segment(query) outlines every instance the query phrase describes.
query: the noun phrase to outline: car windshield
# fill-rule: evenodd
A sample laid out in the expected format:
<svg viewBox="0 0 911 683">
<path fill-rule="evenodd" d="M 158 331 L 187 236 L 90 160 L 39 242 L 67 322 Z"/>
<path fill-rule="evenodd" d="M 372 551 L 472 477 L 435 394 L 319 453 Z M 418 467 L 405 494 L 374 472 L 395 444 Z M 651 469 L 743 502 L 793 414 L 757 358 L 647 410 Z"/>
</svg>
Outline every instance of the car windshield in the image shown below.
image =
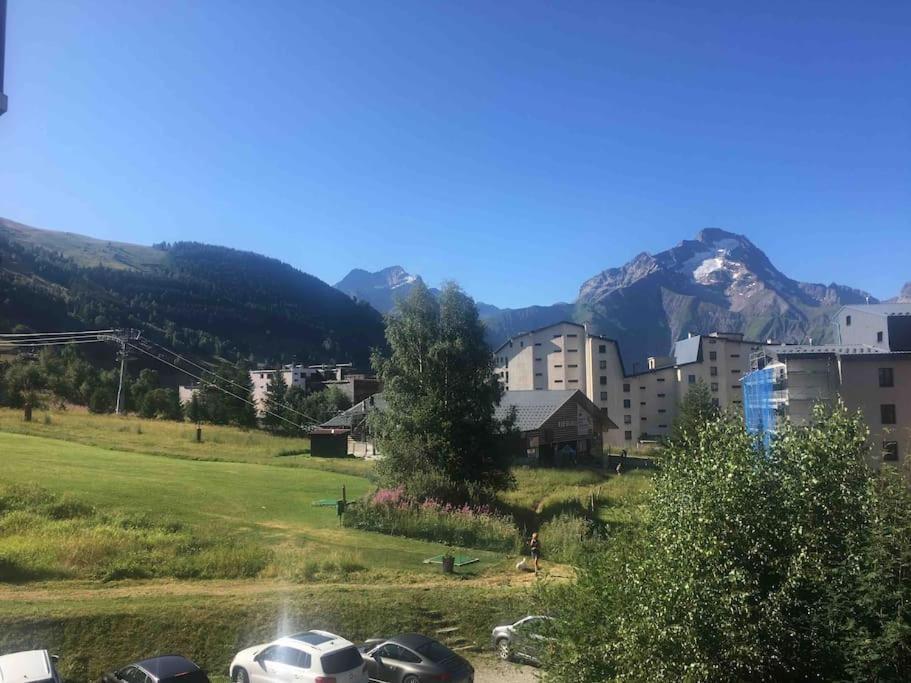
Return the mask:
<svg viewBox="0 0 911 683">
<path fill-rule="evenodd" d="M 440 643 L 432 640 L 415 649 L 421 654 L 431 661 L 436 662 L 441 662 L 452 658 L 456 656 L 454 652 Z"/>
<path fill-rule="evenodd" d="M 161 679 L 160 683 L 209 683 L 209 680 L 205 672 L 201 670 L 196 670 L 162 679 Z"/>
<path fill-rule="evenodd" d="M 356 647 L 352 646 L 321 656 L 321 664 L 324 673 L 329 674 L 340 673 L 363 666 L 363 659 Z"/>
</svg>

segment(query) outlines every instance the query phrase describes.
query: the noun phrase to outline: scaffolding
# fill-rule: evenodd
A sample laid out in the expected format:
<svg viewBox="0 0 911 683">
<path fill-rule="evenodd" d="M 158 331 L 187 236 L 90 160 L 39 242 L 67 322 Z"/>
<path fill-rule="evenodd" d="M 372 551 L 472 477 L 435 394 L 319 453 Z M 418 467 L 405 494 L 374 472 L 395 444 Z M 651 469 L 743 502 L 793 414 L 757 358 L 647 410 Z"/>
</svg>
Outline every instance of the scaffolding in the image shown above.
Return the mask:
<svg viewBox="0 0 911 683">
<path fill-rule="evenodd" d="M 742 378 L 744 415 L 747 430 L 761 437 L 763 443 L 767 448 L 771 441 L 772 435 L 776 433 L 779 418 L 784 415 L 788 399 L 787 392 L 786 365 L 779 362 L 758 362 L 758 369 L 754 369 Z"/>
</svg>

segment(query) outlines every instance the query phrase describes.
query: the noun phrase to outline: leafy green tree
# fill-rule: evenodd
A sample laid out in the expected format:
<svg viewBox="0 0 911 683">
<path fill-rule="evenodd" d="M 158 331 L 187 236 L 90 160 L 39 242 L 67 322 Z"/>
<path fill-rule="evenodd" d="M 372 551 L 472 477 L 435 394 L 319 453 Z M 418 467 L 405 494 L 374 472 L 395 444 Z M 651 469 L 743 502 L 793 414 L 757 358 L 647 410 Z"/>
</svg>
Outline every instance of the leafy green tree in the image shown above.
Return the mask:
<svg viewBox="0 0 911 683">
<path fill-rule="evenodd" d="M 671 439 L 680 439 L 685 438 L 686 434 L 692 432 L 698 432 L 705 424 L 718 416 L 720 409 L 715 405 L 709 388 L 703 380 L 699 379 L 695 384 L 690 387 L 680 403 L 677 416 L 674 421 L 671 432 Z"/>
<path fill-rule="evenodd" d="M 371 428 L 385 457 L 380 462 L 377 472 L 384 483 L 391 486 L 403 485 L 409 494 L 416 497 L 432 496 L 457 501 L 483 498 L 512 485 L 507 451 L 500 436 L 502 426 L 493 414 L 503 392 L 493 372 L 493 358 L 484 339 L 484 330 L 473 301 L 454 285 L 447 285 L 437 299 L 420 283 L 387 319 L 386 333 L 390 355 L 374 354 L 373 365 L 383 384 L 387 409 L 370 414 Z"/>
<path fill-rule="evenodd" d="M 284 431 L 288 426 L 285 404 L 288 388 L 282 371 L 279 369 L 271 373 L 267 387 L 264 407 L 266 412 L 263 417 L 263 424 L 272 431 Z"/>
<path fill-rule="evenodd" d="M 334 386 L 308 394 L 302 387 L 294 386 L 289 388 L 286 397 L 286 404 L 296 412 L 289 412 L 288 417 L 298 423 L 307 423 L 314 422 L 320 424 L 328 420 L 344 410 L 351 407 L 351 402 L 343 392 Z"/>
<path fill-rule="evenodd" d="M 737 417 L 727 415 L 686 430 L 667 446 L 643 528 L 630 538 L 619 535 L 581 568 L 577 583 L 545 590 L 546 606 L 557 618 L 549 667 L 549 680 L 582 683 L 614 681 L 908 680 L 911 643 L 908 578 L 911 574 L 911 497 L 895 474 L 874 475 L 867 465 L 867 431 L 861 420 L 841 407 L 829 413 L 817 407 L 813 426 L 785 425 L 768 451 L 761 449 Z"/>
<path fill-rule="evenodd" d="M 183 412 L 176 389 L 155 388 L 145 393 L 142 398 L 142 402 L 140 406 L 140 415 L 149 418 L 156 418 L 172 420 L 183 420 Z"/>
</svg>

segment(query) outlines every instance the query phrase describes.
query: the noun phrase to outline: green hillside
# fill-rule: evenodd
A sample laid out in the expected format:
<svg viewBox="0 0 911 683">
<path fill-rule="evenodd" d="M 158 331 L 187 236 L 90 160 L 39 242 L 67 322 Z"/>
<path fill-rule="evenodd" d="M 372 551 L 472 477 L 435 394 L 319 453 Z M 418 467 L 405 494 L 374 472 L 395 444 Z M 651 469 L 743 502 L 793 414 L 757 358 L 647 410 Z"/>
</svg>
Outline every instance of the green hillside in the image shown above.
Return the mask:
<svg viewBox="0 0 911 683">
<path fill-rule="evenodd" d="M 172 348 L 231 359 L 296 360 L 306 362 L 345 361 L 366 364 L 371 348 L 383 344 L 382 316 L 367 305 L 356 303 L 324 282 L 275 259 L 222 247 L 186 242 L 150 247 L 98 240 L 69 233 L 43 231 L 0 218 L 0 331 L 8 331 L 19 325 L 38 331 L 91 329 L 101 327 L 134 327 Z"/>
</svg>

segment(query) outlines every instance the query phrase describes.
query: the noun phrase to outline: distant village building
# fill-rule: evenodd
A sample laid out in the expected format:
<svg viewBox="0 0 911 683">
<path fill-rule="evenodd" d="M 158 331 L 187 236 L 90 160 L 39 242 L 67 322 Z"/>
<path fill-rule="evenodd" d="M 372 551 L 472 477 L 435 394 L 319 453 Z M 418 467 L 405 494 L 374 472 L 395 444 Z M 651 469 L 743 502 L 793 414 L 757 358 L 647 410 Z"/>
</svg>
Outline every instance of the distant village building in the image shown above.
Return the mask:
<svg viewBox="0 0 911 683">
<path fill-rule="evenodd" d="M 798 424 L 807 424 L 815 404 L 833 405 L 839 397 L 850 411 L 860 410 L 869 428 L 874 463 L 902 461 L 911 451 L 911 304 L 845 305 L 836 317 L 838 343 L 819 345 L 794 345 L 767 347 L 751 359 L 751 370 L 743 379 L 745 390 L 745 417 L 749 428 L 764 435 L 767 442 L 784 417 Z"/>
<path fill-rule="evenodd" d="M 745 340 L 740 333 L 717 333 L 691 336 L 676 343 L 671 357 L 649 357 L 645 371 L 628 373 L 624 365 L 618 343 L 610 338 L 590 333 L 584 325 L 565 321 L 513 336 L 494 351 L 496 375 L 507 391 L 580 390 L 596 406 L 607 424 L 616 423 L 620 428 L 603 431 L 603 444 L 616 449 L 633 447 L 643 441 L 659 440 L 668 436 L 680 402 L 690 388 L 702 379 L 710 391 L 714 401 L 721 408 L 740 407 L 742 402 L 740 378 L 749 368 L 750 354 L 766 346 L 768 342 Z"/>
</svg>

